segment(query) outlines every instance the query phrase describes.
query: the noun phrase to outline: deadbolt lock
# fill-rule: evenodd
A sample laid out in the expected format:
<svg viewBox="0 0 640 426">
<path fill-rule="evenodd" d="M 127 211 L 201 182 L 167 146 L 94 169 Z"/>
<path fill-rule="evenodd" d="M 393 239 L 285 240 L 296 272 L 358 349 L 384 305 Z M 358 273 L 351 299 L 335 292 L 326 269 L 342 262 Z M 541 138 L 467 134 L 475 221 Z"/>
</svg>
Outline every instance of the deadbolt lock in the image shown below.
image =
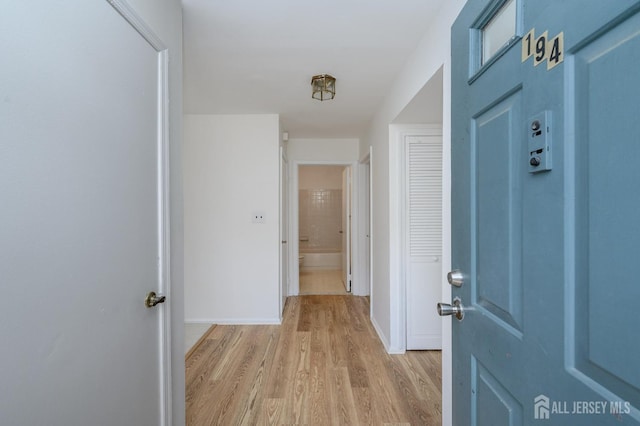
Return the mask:
<svg viewBox="0 0 640 426">
<path fill-rule="evenodd" d="M 459 270 L 452 270 L 454 271 L 450 271 L 447 275 L 447 280 L 450 285 L 457 287 L 461 287 L 464 283 L 464 274 Z"/>
</svg>

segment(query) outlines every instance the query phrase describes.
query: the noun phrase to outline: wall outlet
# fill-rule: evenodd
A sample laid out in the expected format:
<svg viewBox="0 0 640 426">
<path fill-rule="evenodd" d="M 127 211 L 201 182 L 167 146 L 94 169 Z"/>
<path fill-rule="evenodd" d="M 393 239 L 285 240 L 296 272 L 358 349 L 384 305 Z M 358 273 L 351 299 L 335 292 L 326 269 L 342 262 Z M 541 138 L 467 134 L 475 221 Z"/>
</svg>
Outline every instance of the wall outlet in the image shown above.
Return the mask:
<svg viewBox="0 0 640 426">
<path fill-rule="evenodd" d="M 261 211 L 254 211 L 252 214 L 252 222 L 255 223 L 265 223 L 265 213 Z"/>
</svg>

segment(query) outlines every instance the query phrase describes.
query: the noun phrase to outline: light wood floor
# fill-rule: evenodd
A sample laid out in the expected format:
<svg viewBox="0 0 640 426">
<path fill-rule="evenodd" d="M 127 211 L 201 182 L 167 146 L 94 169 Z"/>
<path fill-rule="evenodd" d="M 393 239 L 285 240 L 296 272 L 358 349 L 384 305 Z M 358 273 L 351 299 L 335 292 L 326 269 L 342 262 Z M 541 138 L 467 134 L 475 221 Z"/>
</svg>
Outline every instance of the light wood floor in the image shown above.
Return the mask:
<svg viewBox="0 0 640 426">
<path fill-rule="evenodd" d="M 306 270 L 300 271 L 299 280 L 299 295 L 339 294 L 346 295 L 347 293 L 344 286 L 343 279 L 342 270 Z"/>
<path fill-rule="evenodd" d="M 219 325 L 211 330 L 186 359 L 186 413 L 188 425 L 441 425 L 441 359 L 439 351 L 411 351 L 404 355 L 390 355 L 386 353 L 369 320 L 368 298 L 351 296 L 300 296 L 287 298 L 283 324 L 270 326 L 241 326 Z"/>
</svg>

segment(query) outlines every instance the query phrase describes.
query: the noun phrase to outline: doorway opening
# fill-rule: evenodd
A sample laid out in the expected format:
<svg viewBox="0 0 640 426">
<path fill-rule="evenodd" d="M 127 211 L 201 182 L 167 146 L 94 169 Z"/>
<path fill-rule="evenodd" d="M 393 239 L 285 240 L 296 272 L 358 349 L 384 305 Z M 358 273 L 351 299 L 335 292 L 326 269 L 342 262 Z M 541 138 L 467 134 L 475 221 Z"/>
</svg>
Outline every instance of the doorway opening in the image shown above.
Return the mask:
<svg viewBox="0 0 640 426">
<path fill-rule="evenodd" d="M 352 267 L 351 238 L 351 195 L 352 191 L 351 178 L 351 166 L 330 164 L 300 165 L 298 169 L 297 203 L 298 211 L 298 246 L 299 294 L 347 294 L 351 292 L 351 271 Z"/>
<path fill-rule="evenodd" d="M 397 160 L 389 173 L 396 177 L 396 198 L 392 201 L 391 222 L 395 229 L 395 238 L 391 241 L 398 256 L 391 274 L 397 278 L 397 304 L 392 308 L 397 310 L 399 319 L 397 341 L 399 351 L 410 349 L 419 350 L 438 349 L 442 347 L 442 322 L 434 307 L 443 297 L 443 283 L 446 243 L 443 239 L 444 220 L 446 216 L 443 186 L 446 172 L 443 168 L 443 114 L 444 72 L 440 67 L 394 121 L 390 127 L 394 134 L 390 141 Z"/>
</svg>

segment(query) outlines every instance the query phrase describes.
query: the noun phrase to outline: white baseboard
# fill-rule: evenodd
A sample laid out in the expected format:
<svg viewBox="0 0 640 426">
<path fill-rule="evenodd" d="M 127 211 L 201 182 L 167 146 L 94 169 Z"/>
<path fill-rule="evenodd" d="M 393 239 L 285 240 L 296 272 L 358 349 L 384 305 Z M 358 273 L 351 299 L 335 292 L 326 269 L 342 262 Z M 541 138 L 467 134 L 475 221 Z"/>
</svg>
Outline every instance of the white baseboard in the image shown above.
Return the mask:
<svg viewBox="0 0 640 426">
<path fill-rule="evenodd" d="M 381 331 L 381 329 L 377 323 L 374 317 L 370 317 L 370 319 L 376 332 L 384 347 L 387 353 L 392 354 L 404 354 L 405 350 L 403 349 L 391 347 L 385 335 Z"/>
<path fill-rule="evenodd" d="M 442 336 L 438 334 L 439 335 L 431 335 L 413 336 L 411 344 L 407 343 L 407 350 L 442 350 Z"/>
<path fill-rule="evenodd" d="M 326 265 L 322 265 L 320 266 L 304 266 L 299 270 L 302 272 L 312 271 L 329 270 L 341 270 L 341 266 Z"/>
</svg>

